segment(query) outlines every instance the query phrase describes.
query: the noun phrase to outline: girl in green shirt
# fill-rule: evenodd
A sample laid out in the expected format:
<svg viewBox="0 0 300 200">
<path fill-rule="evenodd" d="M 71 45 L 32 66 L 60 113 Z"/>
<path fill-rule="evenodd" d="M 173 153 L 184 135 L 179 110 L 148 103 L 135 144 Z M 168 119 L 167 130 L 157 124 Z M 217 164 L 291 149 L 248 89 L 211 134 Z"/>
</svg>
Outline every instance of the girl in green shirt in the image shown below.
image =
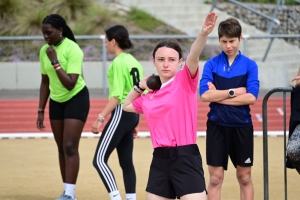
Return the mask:
<svg viewBox="0 0 300 200">
<path fill-rule="evenodd" d="M 59 162 L 61 175 L 64 187 L 64 192 L 57 200 L 75 200 L 75 186 L 79 169 L 79 154 L 78 150 L 80 137 L 88 115 L 90 105 L 89 100 L 89 93 L 82 75 L 83 52 L 78 45 L 71 30 L 61 16 L 57 14 L 51 14 L 44 19 L 42 23 L 42 30 L 44 38 L 47 43 L 40 49 L 40 69 L 42 76 L 40 88 L 39 108 L 38 109 L 37 128 L 41 130 L 45 128 L 43 124 L 44 120 L 44 111 L 47 101 L 50 95 L 49 106 L 49 115 L 51 127 L 58 150 Z"/>
<path fill-rule="evenodd" d="M 105 41 L 108 52 L 116 56 L 108 70 L 107 76 L 109 83 L 109 100 L 105 107 L 100 114 L 92 126 L 92 132 L 96 134 L 99 133 L 101 125 L 104 123 L 106 117 L 111 113 L 111 116 L 103 130 L 97 146 L 93 162 L 94 166 L 98 172 L 110 196 L 111 200 L 121 200 L 120 194 L 112 171 L 107 164 L 108 158 L 116 147 L 121 168 L 122 168 L 126 194 L 126 199 L 136 200 L 136 195 L 135 191 L 136 187 L 136 176 L 132 157 L 134 133 L 136 135 L 135 128 L 138 124 L 139 118 L 138 114 L 126 112 L 122 109 L 125 98 L 134 85 L 138 83 L 143 77 L 143 70 L 141 65 L 131 54 L 126 53 L 126 49 L 134 48 L 130 40 L 128 32 L 124 26 L 117 25 L 112 27 L 111 27 L 105 31 L 106 35 Z"/>
</svg>

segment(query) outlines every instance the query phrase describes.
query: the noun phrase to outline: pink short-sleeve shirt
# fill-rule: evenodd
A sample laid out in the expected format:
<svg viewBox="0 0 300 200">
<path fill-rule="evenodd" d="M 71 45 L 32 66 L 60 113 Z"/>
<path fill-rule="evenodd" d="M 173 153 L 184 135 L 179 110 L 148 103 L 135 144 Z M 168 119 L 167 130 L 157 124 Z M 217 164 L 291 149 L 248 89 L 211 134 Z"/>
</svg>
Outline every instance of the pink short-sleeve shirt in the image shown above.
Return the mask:
<svg viewBox="0 0 300 200">
<path fill-rule="evenodd" d="M 179 70 L 173 79 L 162 85 L 161 89 L 152 93 L 148 93 L 139 97 L 132 102 L 132 104 L 135 109 L 136 113 L 144 114 L 148 127 L 149 127 L 153 148 L 162 147 L 170 147 L 187 145 L 196 143 L 197 125 L 197 89 L 199 74 L 199 69 L 195 78 L 191 78 L 189 70 L 185 64 L 182 70 Z"/>
</svg>

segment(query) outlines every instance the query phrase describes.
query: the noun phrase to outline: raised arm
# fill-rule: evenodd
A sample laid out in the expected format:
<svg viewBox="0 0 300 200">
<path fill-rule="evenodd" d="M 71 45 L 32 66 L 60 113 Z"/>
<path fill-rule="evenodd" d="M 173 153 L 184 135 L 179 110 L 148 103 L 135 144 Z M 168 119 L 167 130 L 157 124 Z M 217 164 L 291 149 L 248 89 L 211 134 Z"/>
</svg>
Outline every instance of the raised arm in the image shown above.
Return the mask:
<svg viewBox="0 0 300 200">
<path fill-rule="evenodd" d="M 147 90 L 152 92 L 152 90 L 148 88 L 147 83 L 146 83 L 149 76 L 145 76 L 139 83 L 139 87 L 135 86 L 134 87 L 128 94 L 125 99 L 124 102 L 123 106 L 123 110 L 129 112 L 135 112 L 135 110 L 132 104 L 133 100 L 134 100 L 140 96 L 143 92 L 142 89 L 143 90 Z M 140 90 L 141 88 L 142 90 Z"/>
<path fill-rule="evenodd" d="M 205 46 L 207 39 L 208 36 L 212 31 L 216 23 L 217 18 L 217 14 L 214 12 L 210 12 L 206 17 L 205 21 L 201 30 L 201 31 L 196 39 L 193 43 L 191 47 L 190 52 L 187 58 L 186 63 L 192 77 L 194 77 L 196 74 L 198 68 L 199 58 L 200 55 Z"/>
<path fill-rule="evenodd" d="M 132 101 L 138 97 L 140 96 L 142 91 L 138 90 L 135 85 L 134 88 L 129 92 L 124 101 L 123 108 L 124 111 L 129 112 L 135 112 L 135 110 L 132 104 Z"/>
</svg>

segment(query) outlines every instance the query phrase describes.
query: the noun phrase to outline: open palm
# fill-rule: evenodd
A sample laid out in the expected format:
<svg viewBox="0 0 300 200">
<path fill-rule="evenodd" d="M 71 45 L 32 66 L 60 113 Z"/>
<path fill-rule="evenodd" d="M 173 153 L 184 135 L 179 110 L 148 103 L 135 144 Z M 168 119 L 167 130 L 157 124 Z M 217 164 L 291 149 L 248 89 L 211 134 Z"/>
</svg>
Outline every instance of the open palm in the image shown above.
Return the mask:
<svg viewBox="0 0 300 200">
<path fill-rule="evenodd" d="M 216 23 L 216 21 L 218 17 L 216 13 L 214 12 L 210 12 L 212 13 L 209 13 L 206 17 L 202 30 L 203 33 L 206 34 L 210 34 L 214 28 L 214 27 Z"/>
</svg>

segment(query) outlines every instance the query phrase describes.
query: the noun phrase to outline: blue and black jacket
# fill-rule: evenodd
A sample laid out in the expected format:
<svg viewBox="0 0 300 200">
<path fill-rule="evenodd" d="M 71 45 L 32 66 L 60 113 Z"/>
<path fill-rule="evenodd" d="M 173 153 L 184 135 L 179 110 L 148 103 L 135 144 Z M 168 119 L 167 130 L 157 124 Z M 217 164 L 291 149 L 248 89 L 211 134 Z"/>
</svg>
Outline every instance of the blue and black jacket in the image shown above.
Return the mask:
<svg viewBox="0 0 300 200">
<path fill-rule="evenodd" d="M 199 89 L 200 96 L 205 93 L 208 89 L 207 82 L 212 82 L 215 86 L 217 90 L 227 90 L 233 88 L 246 87 L 247 93 L 252 93 L 257 99 L 259 91 L 258 68 L 257 64 L 254 61 L 243 55 L 239 52 L 231 66 L 229 64 L 227 56 L 223 51 L 222 53 L 210 59 L 205 63 Z M 233 106 L 220 104 L 212 101 L 209 105 L 210 106 L 210 110 L 207 116 L 209 120 L 218 125 L 225 126 L 238 127 L 242 127 L 252 125 L 252 121 L 250 111 L 250 105 L 237 106 Z"/>
</svg>

